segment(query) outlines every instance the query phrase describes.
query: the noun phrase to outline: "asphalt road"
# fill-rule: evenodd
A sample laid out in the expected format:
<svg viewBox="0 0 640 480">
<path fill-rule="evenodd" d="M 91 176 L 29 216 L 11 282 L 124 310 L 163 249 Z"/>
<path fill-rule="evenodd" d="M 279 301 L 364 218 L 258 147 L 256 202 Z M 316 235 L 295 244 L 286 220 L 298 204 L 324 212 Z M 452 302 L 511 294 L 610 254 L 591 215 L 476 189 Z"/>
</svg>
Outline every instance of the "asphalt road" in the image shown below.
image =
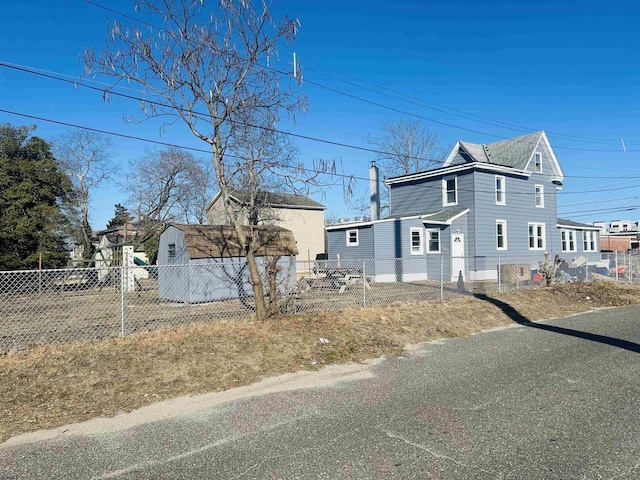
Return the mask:
<svg viewBox="0 0 640 480">
<path fill-rule="evenodd" d="M 323 387 L 250 396 L 191 413 L 112 432 L 97 432 L 14 446 L 0 445 L 0 478 L 88 478 L 343 479 L 640 479 L 640 307 L 630 307 L 595 312 L 570 318 L 488 332 L 466 338 L 427 344 L 400 357 L 389 358 L 369 368 L 371 376 Z"/>
</svg>

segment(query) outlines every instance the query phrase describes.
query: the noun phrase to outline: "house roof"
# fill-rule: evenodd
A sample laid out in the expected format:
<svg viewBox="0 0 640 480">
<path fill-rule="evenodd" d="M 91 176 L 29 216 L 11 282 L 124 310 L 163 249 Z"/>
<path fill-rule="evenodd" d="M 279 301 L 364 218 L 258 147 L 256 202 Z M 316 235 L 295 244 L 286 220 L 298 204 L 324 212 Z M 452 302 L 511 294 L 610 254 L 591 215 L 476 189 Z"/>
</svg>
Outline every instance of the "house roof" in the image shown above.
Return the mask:
<svg viewBox="0 0 640 480">
<path fill-rule="evenodd" d="M 455 219 L 469 212 L 469 208 L 456 208 L 454 209 L 439 210 L 439 211 L 422 214 L 420 217 L 423 223 L 445 224 L 450 225 Z"/>
<path fill-rule="evenodd" d="M 600 228 L 594 225 L 577 222 L 567 219 L 557 218 L 557 227 L 568 227 L 581 229 L 586 230 L 600 230 Z"/>
<path fill-rule="evenodd" d="M 564 175 L 544 130 L 517 137 L 487 144 L 475 144 L 467 142 L 458 141 L 442 167 L 450 167 L 453 163 L 457 153 L 462 150 L 470 157 L 470 163 L 476 163 L 506 167 L 521 171 L 525 171 L 530 163 L 534 153 L 542 143 L 547 151 L 554 175 L 560 180 L 564 179 Z"/>
<path fill-rule="evenodd" d="M 288 208 L 301 209 L 324 210 L 325 206 L 304 195 L 272 192 L 258 192 L 258 200 L 262 205 L 273 208 Z M 231 198 L 240 204 L 247 204 L 250 199 L 250 191 L 232 190 L 230 193 Z M 217 201 L 221 194 L 219 191 L 209 205 L 208 209 Z"/>
<path fill-rule="evenodd" d="M 543 131 L 536 132 L 514 138 L 488 144 L 478 145 L 460 141 L 459 144 L 475 161 L 505 166 L 521 170 L 525 170 L 544 133 Z"/>
<path fill-rule="evenodd" d="M 195 259 L 229 257 L 240 257 L 244 256 L 239 240 L 234 227 L 225 225 L 200 225 L 174 224 L 166 228 L 175 227 L 183 232 L 187 249 L 190 259 Z M 298 254 L 296 242 L 291 231 L 277 226 L 244 226 L 244 231 L 249 236 L 253 235 L 256 242 L 255 252 L 257 256 L 276 256 L 280 255 L 287 256 Z"/>
</svg>

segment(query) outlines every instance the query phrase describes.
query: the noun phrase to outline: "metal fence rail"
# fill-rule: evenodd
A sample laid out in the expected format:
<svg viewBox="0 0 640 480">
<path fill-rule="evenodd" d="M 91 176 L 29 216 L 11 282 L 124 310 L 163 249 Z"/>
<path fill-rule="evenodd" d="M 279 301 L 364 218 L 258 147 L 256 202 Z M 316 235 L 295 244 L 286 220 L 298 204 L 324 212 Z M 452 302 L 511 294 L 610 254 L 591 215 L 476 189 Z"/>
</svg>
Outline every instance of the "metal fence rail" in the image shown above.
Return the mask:
<svg viewBox="0 0 640 480">
<path fill-rule="evenodd" d="M 228 319 L 239 320 L 252 318 L 254 311 L 253 294 L 244 263 L 222 265 L 127 266 L 77 269 L 0 272 L 0 352 L 27 348 L 31 346 L 103 339 L 192 323 L 205 323 Z M 533 288 L 543 285 L 535 267 L 543 258 L 540 254 L 527 257 L 478 257 L 465 259 L 468 270 L 473 268 L 476 279 L 465 278 L 461 285 L 442 259 L 422 256 L 406 259 L 367 259 L 300 262 L 296 265 L 279 267 L 277 291 L 283 313 L 307 313 L 446 299 L 469 292 L 494 293 L 516 289 Z M 637 254 L 603 254 L 600 261 L 577 264 L 564 264 L 556 281 L 587 281 L 595 279 L 634 283 L 640 270 L 640 260 Z"/>
</svg>

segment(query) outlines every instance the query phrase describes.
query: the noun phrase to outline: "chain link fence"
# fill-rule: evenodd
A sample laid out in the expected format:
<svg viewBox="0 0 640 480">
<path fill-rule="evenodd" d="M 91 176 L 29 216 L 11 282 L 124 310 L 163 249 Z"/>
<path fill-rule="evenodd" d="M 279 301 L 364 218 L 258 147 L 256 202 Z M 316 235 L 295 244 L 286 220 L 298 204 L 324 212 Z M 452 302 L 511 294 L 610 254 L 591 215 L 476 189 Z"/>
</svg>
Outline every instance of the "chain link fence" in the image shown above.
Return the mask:
<svg viewBox="0 0 640 480">
<path fill-rule="evenodd" d="M 57 270 L 17 271 L 0 272 L 0 353 L 32 346 L 111 338 L 192 323 L 207 323 L 225 319 L 236 320 L 251 319 L 254 314 L 254 299 L 245 263 L 222 264 L 81 268 Z M 543 254 L 526 257 L 473 257 L 464 259 L 466 276 L 452 274 L 452 261 L 439 257 L 419 256 L 415 258 L 392 259 L 325 260 L 279 265 L 277 296 L 282 313 L 308 313 L 447 299 L 470 293 L 497 293 L 515 289 L 535 288 L 545 283 L 536 267 L 543 258 Z M 636 283 L 640 267 L 638 254 L 604 254 L 595 261 L 565 263 L 555 276 L 558 282 L 603 279 L 627 283 Z M 265 287 L 268 292 L 268 280 L 264 278 Z"/>
</svg>

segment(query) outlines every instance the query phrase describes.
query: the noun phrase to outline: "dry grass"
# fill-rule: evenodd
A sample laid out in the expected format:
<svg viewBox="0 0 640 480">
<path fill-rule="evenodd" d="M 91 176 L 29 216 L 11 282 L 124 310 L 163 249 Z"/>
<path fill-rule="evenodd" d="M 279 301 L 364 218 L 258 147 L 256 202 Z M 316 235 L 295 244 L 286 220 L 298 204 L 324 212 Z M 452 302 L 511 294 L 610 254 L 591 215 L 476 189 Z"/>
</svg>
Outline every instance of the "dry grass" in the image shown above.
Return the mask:
<svg viewBox="0 0 640 480">
<path fill-rule="evenodd" d="M 461 337 L 484 329 L 514 323 L 501 309 L 490 302 L 468 296 L 437 302 L 418 302 L 387 305 L 383 307 L 280 318 L 261 323 L 249 321 L 220 321 L 207 325 L 194 325 L 122 338 L 60 346 L 49 346 L 0 356 L 0 441 L 17 434 L 43 428 L 50 428 L 99 416 L 110 416 L 135 409 L 153 402 L 182 395 L 224 390 L 254 382 L 266 377 L 305 369 L 315 369 L 330 363 L 356 362 L 386 354 L 399 354 L 405 345 L 446 337 Z M 567 284 L 552 288 L 516 292 L 492 296 L 509 305 L 531 321 L 588 311 L 592 308 L 640 304 L 640 288 L 606 282 L 593 282 L 586 284 Z M 320 338 L 327 338 L 330 343 L 319 343 Z"/>
</svg>

